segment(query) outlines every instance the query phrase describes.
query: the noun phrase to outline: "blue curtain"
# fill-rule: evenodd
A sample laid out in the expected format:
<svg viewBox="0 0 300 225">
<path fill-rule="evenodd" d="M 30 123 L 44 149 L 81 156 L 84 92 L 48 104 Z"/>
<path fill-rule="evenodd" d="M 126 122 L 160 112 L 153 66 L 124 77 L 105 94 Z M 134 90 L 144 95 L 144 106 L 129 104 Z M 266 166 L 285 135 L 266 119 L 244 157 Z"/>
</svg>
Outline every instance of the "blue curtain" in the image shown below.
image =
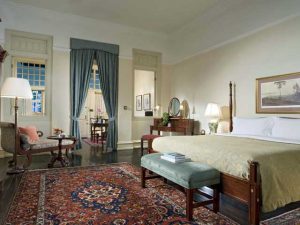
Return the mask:
<svg viewBox="0 0 300 225">
<path fill-rule="evenodd" d="M 82 110 L 87 96 L 91 74 L 93 61 L 94 57 L 94 50 L 84 49 L 72 49 L 70 55 L 70 72 L 71 70 L 70 79 L 70 85 L 71 107 L 71 115 L 70 134 L 76 137 L 78 141 L 77 142 L 76 149 L 81 148 L 81 139 L 78 119 L 79 119 Z"/>
<path fill-rule="evenodd" d="M 118 97 L 118 67 L 119 62 L 118 55 L 105 51 L 97 50 L 95 54 L 95 58 L 97 62 L 99 70 L 100 80 L 100 84 L 105 104 L 106 109 L 109 119 L 107 138 L 107 148 L 114 151 L 117 150 L 117 143 L 118 139 L 117 132 L 117 109 L 118 101 L 117 103 Z"/>
</svg>

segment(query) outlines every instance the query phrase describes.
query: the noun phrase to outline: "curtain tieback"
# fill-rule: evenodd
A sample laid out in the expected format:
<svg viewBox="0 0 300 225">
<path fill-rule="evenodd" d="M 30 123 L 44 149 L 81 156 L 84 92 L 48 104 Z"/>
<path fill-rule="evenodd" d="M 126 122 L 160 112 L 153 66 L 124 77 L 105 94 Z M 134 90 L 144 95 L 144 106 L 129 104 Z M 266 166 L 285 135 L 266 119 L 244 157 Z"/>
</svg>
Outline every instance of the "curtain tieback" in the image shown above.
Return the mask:
<svg viewBox="0 0 300 225">
<path fill-rule="evenodd" d="M 79 117 L 73 117 L 72 115 L 71 119 L 75 121 L 78 121 L 79 119 Z"/>
<path fill-rule="evenodd" d="M 110 122 L 111 122 L 115 121 L 115 117 L 112 117 L 107 120 Z"/>
</svg>

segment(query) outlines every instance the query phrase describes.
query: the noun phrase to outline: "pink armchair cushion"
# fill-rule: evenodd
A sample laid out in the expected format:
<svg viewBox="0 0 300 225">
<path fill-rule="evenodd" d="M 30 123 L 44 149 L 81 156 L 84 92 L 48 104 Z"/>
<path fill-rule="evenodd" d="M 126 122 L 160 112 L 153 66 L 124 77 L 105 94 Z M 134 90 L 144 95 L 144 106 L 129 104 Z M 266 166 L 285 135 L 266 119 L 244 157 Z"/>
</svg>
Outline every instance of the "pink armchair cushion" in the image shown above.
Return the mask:
<svg viewBox="0 0 300 225">
<path fill-rule="evenodd" d="M 36 127 L 32 126 L 26 126 L 28 127 L 23 128 L 25 127 L 19 127 L 19 130 L 21 134 L 24 134 L 28 136 L 30 140 L 30 142 L 35 142 L 39 140 L 39 138 Z"/>
</svg>

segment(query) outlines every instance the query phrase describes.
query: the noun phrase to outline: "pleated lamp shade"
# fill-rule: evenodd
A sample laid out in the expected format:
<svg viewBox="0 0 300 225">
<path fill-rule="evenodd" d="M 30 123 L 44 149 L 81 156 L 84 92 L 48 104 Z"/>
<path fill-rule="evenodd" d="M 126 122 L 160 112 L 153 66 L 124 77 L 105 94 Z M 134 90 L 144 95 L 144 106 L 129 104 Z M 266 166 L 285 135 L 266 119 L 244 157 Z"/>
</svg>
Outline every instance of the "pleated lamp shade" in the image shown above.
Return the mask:
<svg viewBox="0 0 300 225">
<path fill-rule="evenodd" d="M 208 117 L 215 118 L 219 118 L 221 114 L 218 104 L 214 103 L 208 103 L 208 104 L 205 111 L 205 116 Z"/>
</svg>

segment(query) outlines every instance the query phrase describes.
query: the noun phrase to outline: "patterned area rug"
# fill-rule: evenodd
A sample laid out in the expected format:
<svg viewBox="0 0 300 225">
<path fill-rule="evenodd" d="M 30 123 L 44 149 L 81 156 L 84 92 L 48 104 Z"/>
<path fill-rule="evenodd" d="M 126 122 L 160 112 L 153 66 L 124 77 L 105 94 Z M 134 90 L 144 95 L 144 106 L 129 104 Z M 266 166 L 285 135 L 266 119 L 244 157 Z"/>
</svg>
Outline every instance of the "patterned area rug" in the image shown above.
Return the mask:
<svg viewBox="0 0 300 225">
<path fill-rule="evenodd" d="M 263 225 L 300 225 L 300 208 L 296 209 L 278 216 L 261 222 L 260 224 Z"/>
<path fill-rule="evenodd" d="M 23 176 L 16 195 L 11 205 L 5 224 L 10 224 L 14 225 L 21 224 L 51 224 L 55 225 L 62 224 L 66 225 L 77 224 L 85 224 L 89 225 L 104 224 L 114 224 L 118 225 L 129 224 L 177 224 L 214 224 L 218 225 L 233 224 L 237 224 L 221 214 L 216 214 L 202 207 L 198 208 L 194 210 L 194 221 L 188 222 L 185 218 L 185 198 L 183 193 L 159 179 L 155 179 L 147 181 L 147 188 L 143 189 L 140 185 L 140 172 L 138 168 L 126 163 L 121 164 L 117 164 L 89 167 L 66 168 L 58 169 L 28 171 Z M 284 224 L 294 224 L 292 223 L 284 223 L 288 220 L 282 220 Z M 267 222 L 263 224 L 273 224 Z"/>
<path fill-rule="evenodd" d="M 91 146 L 96 147 L 102 146 L 101 142 L 98 143 L 93 141 L 89 138 L 83 138 L 82 141 Z"/>
</svg>

